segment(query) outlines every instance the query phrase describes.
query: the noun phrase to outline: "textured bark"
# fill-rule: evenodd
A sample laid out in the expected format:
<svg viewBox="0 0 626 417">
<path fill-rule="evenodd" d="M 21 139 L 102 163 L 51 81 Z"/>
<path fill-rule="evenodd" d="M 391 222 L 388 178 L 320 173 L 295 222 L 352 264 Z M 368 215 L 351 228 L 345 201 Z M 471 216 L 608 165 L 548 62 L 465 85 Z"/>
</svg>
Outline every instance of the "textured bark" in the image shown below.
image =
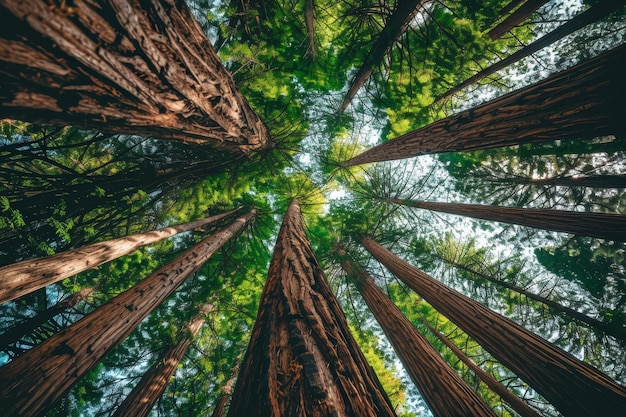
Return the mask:
<svg viewBox="0 0 626 417">
<path fill-rule="evenodd" d="M 46 286 L 100 265 L 132 252 L 143 246 L 151 244 L 180 233 L 191 230 L 217 221 L 231 214 L 233 211 L 180 225 L 168 227 L 149 232 L 92 244 L 81 248 L 60 253 L 46 257 L 23 261 L 0 268 L 0 303 L 6 302 Z"/>
<path fill-rule="evenodd" d="M 98 363 L 102 357 L 125 339 L 141 322 L 151 312 L 180 286 L 189 275 L 195 272 L 220 248 L 241 230 L 255 214 L 251 212 L 235 220 L 231 225 L 220 230 L 186 251 L 177 258 L 131 288 L 111 300 L 87 316 L 0 369 L 0 402 L 3 406 L 0 415 L 27 417 L 44 415 L 70 388 L 78 379 Z"/>
<path fill-rule="evenodd" d="M 576 16 L 556 29 L 498 62 L 488 67 L 446 92 L 440 99 L 448 97 L 492 74 L 544 48 L 586 26 L 603 18 L 624 5 L 624 0 L 601 0 L 598 4 L 593 6 L 586 11 Z"/>
<path fill-rule="evenodd" d="M 228 415 L 229 417 L 348 416 L 395 416 L 394 412 L 378 381 L 350 333 L 346 319 L 314 256 L 304 232 L 298 203 L 294 200 L 288 209 L 278 236 L 251 339 L 237 380 Z"/>
<path fill-rule="evenodd" d="M 227 382 L 222 389 L 222 393 L 215 405 L 211 417 L 223 417 L 226 411 L 226 407 L 230 398 L 232 394 L 232 388 L 236 380 L 240 365 L 238 361 L 233 369 L 231 376 Z"/>
<path fill-rule="evenodd" d="M 577 235 L 588 236 L 621 242 L 626 241 L 626 215 L 614 213 L 600 213 L 580 212 L 550 209 L 541 209 L 495 206 L 475 204 L 467 204 L 428 202 L 415 200 L 404 200 L 390 197 L 389 201 L 399 204 L 424 209 L 475 218 L 525 226 L 547 230 L 569 233 Z"/>
<path fill-rule="evenodd" d="M 435 417 L 484 416 L 495 416 L 494 412 L 474 390 L 468 386 L 401 312 L 390 299 L 386 297 L 374 282 L 367 272 L 351 261 L 346 258 L 345 251 L 338 249 L 338 253 L 343 259 L 341 263 L 344 270 L 353 281 L 392 345 L 395 351 Z"/>
<path fill-rule="evenodd" d="M 18 342 L 32 333 L 36 329 L 51 320 L 56 316 L 74 307 L 81 301 L 85 300 L 97 287 L 89 287 L 69 296 L 63 300 L 32 317 L 16 324 L 0 335 L 0 351 L 7 351 L 9 346 Z"/>
<path fill-rule="evenodd" d="M 267 129 L 237 90 L 231 76 L 223 66 L 187 6 L 180 0 L 111 0 L 100 2 L 89 0 L 59 1 L 34 0 L 30 1 L 2 0 L 0 8 L 0 73 L 4 80 L 0 92 L 0 116 L 40 123 L 67 124 L 110 132 L 178 140 L 209 146 L 235 153 L 244 153 L 272 146 Z"/>
<path fill-rule="evenodd" d="M 343 113 L 358 91 L 365 83 L 371 75 L 373 71 L 382 61 L 384 57 L 399 38 L 407 29 L 411 21 L 415 16 L 425 0 L 404 0 L 396 2 L 396 7 L 386 23 L 385 26 L 355 75 L 351 83 L 341 106 L 340 113 Z"/>
<path fill-rule="evenodd" d="M 409 158 L 422 154 L 485 149 L 558 139 L 575 139 L 624 134 L 626 130 L 622 121 L 626 115 L 622 101 L 626 88 L 626 81 L 621 71 L 621 63 L 626 61 L 626 46 L 622 46 L 604 53 L 586 62 L 554 75 L 540 82 L 431 124 L 374 147 L 343 163 L 343 167 L 368 163 Z"/>
<path fill-rule="evenodd" d="M 443 315 L 456 324 L 474 339 L 500 362 L 514 372 L 548 401 L 565 416 L 588 416 L 615 415 L 616 410 L 626 410 L 626 389 L 618 384 L 596 369 L 571 355 L 503 316 L 492 311 L 479 303 L 444 285 L 396 256 L 370 238 L 365 236 L 361 242 L 374 257 Z"/>
<path fill-rule="evenodd" d="M 503 36 L 506 33 L 524 21 L 540 7 L 550 0 L 528 0 L 514 12 L 508 16 L 503 20 L 499 24 L 489 31 L 488 35 L 492 40 L 496 40 Z"/>
<path fill-rule="evenodd" d="M 204 305 L 198 315 L 195 317 L 184 327 L 180 341 L 175 345 L 165 350 L 143 376 L 137 385 L 116 410 L 112 417 L 147 417 L 167 386 L 171 377 L 177 368 L 204 322 L 204 317 L 211 309 L 211 305 Z"/>
<path fill-rule="evenodd" d="M 482 273 L 452 260 L 439 257 L 444 261 L 457 268 L 465 271 L 482 278 L 499 286 L 506 288 L 523 295 L 527 298 L 541 303 L 545 305 L 555 312 L 585 324 L 594 329 L 604 334 L 609 335 L 619 340 L 622 344 L 626 346 L 626 327 L 612 325 L 586 315 L 568 307 L 519 287 L 502 280 L 497 279 L 490 275 Z"/>
<path fill-rule="evenodd" d="M 305 0 L 305 11 L 304 15 L 307 35 L 309 42 L 309 49 L 311 56 L 312 61 L 316 60 L 315 32 L 314 24 L 315 20 L 315 7 L 314 0 Z"/>
<path fill-rule="evenodd" d="M 512 409 L 522 417 L 543 417 L 522 400 L 511 392 L 491 375 L 486 372 L 453 343 L 425 320 L 422 317 L 421 319 L 425 326 L 461 360 L 468 368 L 472 370 L 479 379 L 494 392 L 500 396 L 502 400 L 511 406 Z"/>
</svg>

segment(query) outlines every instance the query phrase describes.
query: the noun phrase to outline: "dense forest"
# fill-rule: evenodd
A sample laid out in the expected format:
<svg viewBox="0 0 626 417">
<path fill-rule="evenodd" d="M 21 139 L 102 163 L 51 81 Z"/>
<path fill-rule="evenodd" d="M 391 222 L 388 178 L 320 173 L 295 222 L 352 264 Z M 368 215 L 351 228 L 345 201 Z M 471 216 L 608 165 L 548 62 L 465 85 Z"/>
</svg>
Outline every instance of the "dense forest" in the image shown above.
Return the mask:
<svg viewBox="0 0 626 417">
<path fill-rule="evenodd" d="M 626 411 L 626 136 L 625 119 L 626 2 L 617 0 L 185 0 L 0 0 L 0 416 L 503 416 L 612 416 Z"/>
</svg>

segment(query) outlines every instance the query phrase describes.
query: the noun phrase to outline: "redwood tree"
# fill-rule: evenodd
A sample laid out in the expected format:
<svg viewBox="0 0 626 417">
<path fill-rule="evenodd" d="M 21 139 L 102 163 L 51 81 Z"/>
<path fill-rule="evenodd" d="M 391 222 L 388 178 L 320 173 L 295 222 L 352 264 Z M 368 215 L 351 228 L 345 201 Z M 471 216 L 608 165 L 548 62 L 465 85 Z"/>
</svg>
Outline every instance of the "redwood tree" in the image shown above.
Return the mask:
<svg viewBox="0 0 626 417">
<path fill-rule="evenodd" d="M 474 204 L 466 204 L 431 202 L 390 198 L 392 202 L 418 208 L 470 217 L 538 228 L 546 230 L 550 230 L 617 241 L 626 241 L 626 215 L 614 213 L 599 213 L 568 211 L 564 210 L 509 207 Z"/>
<path fill-rule="evenodd" d="M 383 161 L 403 159 L 423 154 L 485 149 L 558 139 L 591 138 L 609 134 L 620 135 L 626 130 L 622 121 L 624 114 L 621 99 L 626 91 L 626 80 L 621 73 L 621 63 L 626 60 L 626 44 L 548 78 L 537 83 L 431 124 L 369 149 L 342 164 L 344 167 Z"/>
<path fill-rule="evenodd" d="M 180 233 L 194 229 L 217 221 L 231 214 L 232 211 L 176 226 L 168 227 L 141 234 L 135 234 L 120 238 L 97 243 L 81 248 L 60 253 L 46 257 L 23 261 L 0 268 L 0 303 L 6 302 L 89 269 L 100 265 L 132 252 L 143 246 L 151 244 Z"/>
<path fill-rule="evenodd" d="M 166 349 L 158 358 L 152 366 L 148 369 L 139 382 L 114 413 L 112 417 L 147 417 L 167 386 L 170 378 L 174 373 L 180 362 L 183 358 L 205 320 L 205 316 L 211 309 L 211 305 L 203 305 L 195 317 L 186 324 L 182 330 L 178 343 Z"/>
<path fill-rule="evenodd" d="M 79 321 L 0 369 L 0 402 L 3 406 L 0 415 L 7 416 L 43 416 L 70 388 L 77 380 L 100 361 L 102 357 L 125 339 L 141 322 L 150 313 L 182 284 L 187 277 L 198 270 L 213 254 L 239 232 L 255 216 L 255 210 L 238 218 L 230 225 L 216 232 L 199 243 L 128 290 L 122 293 Z"/>
<path fill-rule="evenodd" d="M 382 293 L 369 274 L 346 256 L 345 250 L 337 248 L 337 253 L 343 258 L 341 264 L 344 270 L 354 283 L 389 340 L 408 373 L 431 410 L 436 417 L 445 416 L 453 417 L 464 416 L 495 416 L 494 412 L 474 390 L 468 386 L 400 311 L 396 305 Z"/>
<path fill-rule="evenodd" d="M 527 0 L 520 7 L 504 19 L 496 26 L 488 32 L 488 36 L 493 40 L 497 40 L 510 30 L 524 21 L 541 6 L 548 2 L 548 0 Z M 502 11 L 506 13 L 506 9 Z"/>
<path fill-rule="evenodd" d="M 171 139 L 209 146 L 235 153 L 244 153 L 273 146 L 266 128 L 236 88 L 231 76 L 223 66 L 203 32 L 184 2 L 173 0 L 113 0 L 94 2 L 85 0 L 63 1 L 34 0 L 26 2 L 15 0 L 1 0 L 0 5 L 0 70 L 3 80 L 0 96 L 0 116 L 35 122 L 87 127 L 102 131 Z"/>
<path fill-rule="evenodd" d="M 612 415 L 617 410 L 626 410 L 626 388 L 621 386 L 593 367 L 581 361 L 512 321 L 443 284 L 399 258 L 369 237 L 365 236 L 361 240 L 366 249 L 382 264 L 442 314 L 461 328 L 504 365 L 510 369 L 533 388 L 565 416 L 599 415 Z"/>
<path fill-rule="evenodd" d="M 304 231 L 298 202 L 294 199 L 288 209 L 278 236 L 250 342 L 241 367 L 229 409 L 228 417 L 281 416 L 395 416 L 394 412 L 378 381 L 350 333 L 346 319 L 312 251 Z"/>
</svg>

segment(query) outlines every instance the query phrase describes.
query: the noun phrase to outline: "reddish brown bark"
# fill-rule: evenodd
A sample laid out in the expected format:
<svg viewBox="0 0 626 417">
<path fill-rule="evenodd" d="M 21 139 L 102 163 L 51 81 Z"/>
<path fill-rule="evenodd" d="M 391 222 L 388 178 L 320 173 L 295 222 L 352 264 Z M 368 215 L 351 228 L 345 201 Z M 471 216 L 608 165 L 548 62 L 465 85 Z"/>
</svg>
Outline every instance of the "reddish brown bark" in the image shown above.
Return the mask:
<svg viewBox="0 0 626 417">
<path fill-rule="evenodd" d="M 205 316 L 211 309 L 210 304 L 202 307 L 198 315 L 191 320 L 183 329 L 181 339 L 176 345 L 172 346 L 165 350 L 143 376 L 137 385 L 128 396 L 116 410 L 112 417 L 147 417 L 167 386 L 171 377 L 186 353 L 205 320 Z"/>
<path fill-rule="evenodd" d="M 512 409 L 522 417 L 542 417 L 538 412 L 533 409 L 521 399 L 509 391 L 498 381 L 490 374 L 486 372 L 453 343 L 425 320 L 422 317 L 421 320 L 438 339 L 443 343 L 482 381 L 494 392 L 500 396 L 502 400 L 511 406 Z"/>
<path fill-rule="evenodd" d="M 496 416 L 493 411 L 474 390 L 467 385 L 392 302 L 377 286 L 369 274 L 347 258 L 344 250 L 338 248 L 337 253 L 343 258 L 341 264 L 344 270 L 353 281 L 399 357 L 408 373 L 435 417 L 482 416 Z"/>
<path fill-rule="evenodd" d="M 516 10 L 499 23 L 499 24 L 489 31 L 488 35 L 492 40 L 496 40 L 503 36 L 506 33 L 524 21 L 541 6 L 548 2 L 548 0 L 528 0 Z"/>
<path fill-rule="evenodd" d="M 508 66 L 557 41 L 592 23 L 597 21 L 623 6 L 623 2 L 611 0 L 603 0 L 586 11 L 576 16 L 556 29 L 498 62 L 483 70 L 449 90 L 442 96 L 438 99 L 442 99 L 452 95 L 490 75 Z"/>
<path fill-rule="evenodd" d="M 511 0 L 500 12 L 500 16 L 503 16 L 507 14 L 517 7 L 520 4 L 525 2 L 527 0 Z"/>
<path fill-rule="evenodd" d="M 51 256 L 23 261 L 0 268 L 0 303 L 6 302 L 86 270 L 93 268 L 139 249 L 140 247 L 148 245 L 183 232 L 191 230 L 217 221 L 233 213 L 232 211 L 199 220 L 175 226 L 168 227 L 145 233 L 135 234 L 121 238 L 97 243 L 77 249 L 59 253 Z"/>
<path fill-rule="evenodd" d="M 232 394 L 232 388 L 236 380 L 237 375 L 239 371 L 239 361 L 234 367 L 232 375 L 222 389 L 222 393 L 215 405 L 211 417 L 223 417 L 226 411 L 226 407 L 230 398 Z"/>
<path fill-rule="evenodd" d="M 370 238 L 365 236 L 361 242 L 374 257 L 443 315 L 456 324 L 474 339 L 500 362 L 514 372 L 548 401 L 565 416 L 579 416 L 612 415 L 617 410 L 626 409 L 626 389 L 618 384 L 596 369 L 571 355 L 503 316 L 494 312 L 477 302 L 446 286 L 399 258 Z"/>
<path fill-rule="evenodd" d="M 310 51 L 312 61 L 316 60 L 315 32 L 314 24 L 315 20 L 315 7 L 314 0 L 305 0 L 305 22 L 307 35 L 309 42 L 309 53 Z"/>
<path fill-rule="evenodd" d="M 350 333 L 346 319 L 314 256 L 304 231 L 298 202 L 294 200 L 289 207 L 280 230 L 261 299 L 257 318 L 235 388 L 228 415 L 229 417 L 282 416 L 355 416 L 365 417 L 395 416 L 394 412 L 378 381 Z"/>
<path fill-rule="evenodd" d="M 43 325 L 56 316 L 74 307 L 81 301 L 85 300 L 97 287 L 90 287 L 73 294 L 34 316 L 15 325 L 0 335 L 0 351 L 6 351 L 9 346 L 16 343 L 33 332 L 37 328 Z"/>
<path fill-rule="evenodd" d="M 178 140 L 204 145 L 236 153 L 247 153 L 272 146 L 267 129 L 237 90 L 231 76 L 223 66 L 187 6 L 179 0 L 111 0 L 100 2 L 89 0 L 59 1 L 35 0 L 30 1 L 2 0 L 0 10 L 0 72 L 3 82 L 0 98 L 0 116 L 40 123 L 67 124 L 110 132 Z"/>
<path fill-rule="evenodd" d="M 241 230 L 254 217 L 254 211 L 235 220 L 231 225 L 220 230 L 186 251 L 177 258 L 131 288 L 111 300 L 87 316 L 0 369 L 0 402 L 3 406 L 0 415 L 28 417 L 44 415 L 70 388 L 78 379 L 99 362 L 101 358 L 121 342 L 139 325 L 142 320 L 181 285 L 188 276 L 195 272 L 220 248 Z"/>
<path fill-rule="evenodd" d="M 593 237 L 621 242 L 626 240 L 626 215 L 614 213 L 600 213 L 580 212 L 550 209 L 541 209 L 495 206 L 475 204 L 466 204 L 431 202 L 390 198 L 389 201 L 400 204 L 418 208 L 481 219 L 525 226 L 542 229 Z"/>
<path fill-rule="evenodd" d="M 626 45 L 604 53 L 586 62 L 554 75 L 540 82 L 431 124 L 374 147 L 343 163 L 343 167 L 383 161 L 402 159 L 424 154 L 485 149 L 558 139 L 570 139 L 589 138 L 613 134 L 617 135 L 624 134 L 626 129 L 622 123 L 625 113 L 621 101 L 626 91 L 626 81 L 621 72 L 621 63 L 626 61 Z"/>
<path fill-rule="evenodd" d="M 482 278 L 502 287 L 506 288 L 523 295 L 528 298 L 539 302 L 549 307 L 552 311 L 556 312 L 585 324 L 594 329 L 606 334 L 614 337 L 626 346 L 626 328 L 622 326 L 618 327 L 586 315 L 570 308 L 562 305 L 554 301 L 531 292 L 502 280 L 497 279 L 490 275 L 482 273 L 452 260 L 444 258 L 439 258 L 455 267 Z"/>
<path fill-rule="evenodd" d="M 364 61 L 353 78 L 340 109 L 340 113 L 343 113 L 361 87 L 363 86 L 374 70 L 382 61 L 384 57 L 398 39 L 407 29 L 412 19 L 413 19 L 424 2 L 424 0 L 405 0 L 396 2 L 396 7 L 389 18 L 379 36 L 369 52 L 366 56 Z"/>
</svg>

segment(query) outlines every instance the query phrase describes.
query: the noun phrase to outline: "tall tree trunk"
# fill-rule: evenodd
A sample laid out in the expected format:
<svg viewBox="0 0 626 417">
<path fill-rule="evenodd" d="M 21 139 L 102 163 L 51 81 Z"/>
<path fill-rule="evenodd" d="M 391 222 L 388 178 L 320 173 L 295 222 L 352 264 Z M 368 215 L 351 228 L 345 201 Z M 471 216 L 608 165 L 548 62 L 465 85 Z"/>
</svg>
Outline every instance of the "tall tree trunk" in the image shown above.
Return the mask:
<svg viewBox="0 0 626 417">
<path fill-rule="evenodd" d="M 383 29 L 355 75 L 349 87 L 340 109 L 340 113 L 343 113 L 358 91 L 366 82 L 374 70 L 382 61 L 384 57 L 398 39 L 407 29 L 411 21 L 415 16 L 425 0 L 404 0 L 396 2 L 396 6 L 393 12 L 387 21 Z"/>
<path fill-rule="evenodd" d="M 514 12 L 507 17 L 495 27 L 489 31 L 488 35 L 492 40 L 496 40 L 503 36 L 506 33 L 524 21 L 540 7 L 550 0 L 528 0 Z"/>
<path fill-rule="evenodd" d="M 212 412 L 211 417 L 224 417 L 225 415 L 226 407 L 230 398 L 232 394 L 232 388 L 235 383 L 240 366 L 239 360 L 233 368 L 231 376 L 227 382 L 222 389 L 222 393 L 219 398 L 214 407 L 213 414 Z"/>
<path fill-rule="evenodd" d="M 517 7 L 519 5 L 528 0 L 511 0 L 500 12 L 500 16 L 503 16 L 507 14 Z"/>
<path fill-rule="evenodd" d="M 6 302 L 89 269 L 100 265 L 132 252 L 143 246 L 151 244 L 180 233 L 194 229 L 217 221 L 233 213 L 233 210 L 225 213 L 176 226 L 168 227 L 149 232 L 97 243 L 46 257 L 23 261 L 0 268 L 0 303 Z"/>
<path fill-rule="evenodd" d="M 193 319 L 186 324 L 181 333 L 181 338 L 177 344 L 168 348 L 161 354 L 157 360 L 146 372 L 136 386 L 116 410 L 112 417 L 147 417 L 150 413 L 156 402 L 160 397 L 166 388 L 169 381 L 199 331 L 205 320 L 205 316 L 211 309 L 211 305 L 204 305 Z"/>
<path fill-rule="evenodd" d="M 490 374 L 486 372 L 479 366 L 450 340 L 431 325 L 421 316 L 421 320 L 426 327 L 443 343 L 482 381 L 494 392 L 500 396 L 502 400 L 511 406 L 512 409 L 522 417 L 542 417 L 538 412 L 533 409 L 521 399 L 512 393 L 503 385 Z"/>
<path fill-rule="evenodd" d="M 231 76 L 221 63 L 203 32 L 184 2 L 175 0 L 110 0 L 96 3 L 88 0 L 60 1 L 35 0 L 26 2 L 15 0 L 1 0 L 0 73 L 3 78 L 3 87 L 0 93 L 0 116 L 40 123 L 67 124 L 110 132 L 178 140 L 209 146 L 230 152 L 246 154 L 254 150 L 273 147 L 267 129 L 237 90 Z"/>
<path fill-rule="evenodd" d="M 389 340 L 408 373 L 435 417 L 447 416 L 451 417 L 468 416 L 495 416 L 494 412 L 474 390 L 468 386 L 401 312 L 391 300 L 384 295 L 367 272 L 346 257 L 346 251 L 338 248 L 337 252 L 342 259 L 341 264 L 344 270 L 355 284 L 360 293 Z"/>
<path fill-rule="evenodd" d="M 85 300 L 97 287 L 89 287 L 71 295 L 63 300 L 32 317 L 16 324 L 0 335 L 0 351 L 7 351 L 9 346 L 16 343 L 33 332 L 37 328 L 51 320 L 56 316 L 74 307 L 81 301 Z"/>
<path fill-rule="evenodd" d="M 509 368 L 533 388 L 565 416 L 583 416 L 614 415 L 617 410 L 626 410 L 626 389 L 618 384 L 596 369 L 571 355 L 503 316 L 496 313 L 477 302 L 446 286 L 399 258 L 370 238 L 364 236 L 362 243 L 373 256 L 395 275 L 421 296 L 438 311 L 460 327 L 505 366 Z"/>
<path fill-rule="evenodd" d="M 305 11 L 304 15 L 307 35 L 309 42 L 309 49 L 311 56 L 311 60 L 314 62 L 316 59 L 315 32 L 314 21 L 315 23 L 315 5 L 314 0 L 305 0 Z"/>
<path fill-rule="evenodd" d="M 580 322 L 584 323 L 590 327 L 603 333 L 612 336 L 626 346 L 626 328 L 622 326 L 618 327 L 586 315 L 554 301 L 531 292 L 525 289 L 496 278 L 490 275 L 475 270 L 468 266 L 462 264 L 451 259 L 435 255 L 440 259 L 456 268 L 460 269 L 482 278 L 497 285 L 508 289 L 523 295 L 528 298 L 541 303 L 545 305 L 555 312 Z"/>
<path fill-rule="evenodd" d="M 191 248 L 175 259 L 129 289 L 111 300 L 87 316 L 0 369 L 0 401 L 3 405 L 0 415 L 28 417 L 44 415 L 70 388 L 77 380 L 99 362 L 103 356 L 124 340 L 140 323 L 149 314 L 181 285 L 188 276 L 195 272 L 220 248 L 239 232 L 256 215 L 253 211 L 238 218 L 230 225 L 218 231 Z"/>
<path fill-rule="evenodd" d="M 294 199 L 288 209 L 278 236 L 264 289 L 261 297 L 258 315 L 235 388 L 228 415 L 229 417 L 282 416 L 362 416 L 395 416 L 394 412 L 376 377 L 363 356 L 350 332 L 344 315 L 314 256 L 304 231 L 298 202 Z"/>
<path fill-rule="evenodd" d="M 603 188 L 626 188 L 626 175 L 622 175 L 618 174 L 614 175 L 606 174 L 608 175 L 586 176 L 569 176 L 546 178 L 538 178 L 518 177 L 506 178 L 484 179 L 485 181 L 495 183 L 514 184 L 537 185 L 548 185 L 553 186 L 576 187 Z"/>
<path fill-rule="evenodd" d="M 556 29 L 498 62 L 488 67 L 444 93 L 439 99 L 442 99 L 450 96 L 488 76 L 510 65 L 553 43 L 594 22 L 608 15 L 624 5 L 624 0 L 600 0 L 600 2 L 584 12 L 576 16 Z"/>
<path fill-rule="evenodd" d="M 396 198 L 389 198 L 388 200 L 395 203 L 418 208 L 475 218 L 525 226 L 547 230 L 569 233 L 577 235 L 588 236 L 620 242 L 626 241 L 626 215 L 614 213 L 595 213 L 548 209 L 541 209 L 495 206 L 475 204 L 466 204 L 431 202 L 412 200 L 404 200 Z"/>
<path fill-rule="evenodd" d="M 626 130 L 622 121 L 625 115 L 621 100 L 626 92 L 626 80 L 621 72 L 621 63 L 626 61 L 626 45 L 604 53 L 588 61 L 554 75 L 544 80 L 486 103 L 441 120 L 374 147 L 343 163 L 346 167 L 375 162 L 402 159 L 424 154 L 485 149 L 558 139 L 575 139 L 613 134 L 618 135 L 624 134 Z"/>
</svg>

